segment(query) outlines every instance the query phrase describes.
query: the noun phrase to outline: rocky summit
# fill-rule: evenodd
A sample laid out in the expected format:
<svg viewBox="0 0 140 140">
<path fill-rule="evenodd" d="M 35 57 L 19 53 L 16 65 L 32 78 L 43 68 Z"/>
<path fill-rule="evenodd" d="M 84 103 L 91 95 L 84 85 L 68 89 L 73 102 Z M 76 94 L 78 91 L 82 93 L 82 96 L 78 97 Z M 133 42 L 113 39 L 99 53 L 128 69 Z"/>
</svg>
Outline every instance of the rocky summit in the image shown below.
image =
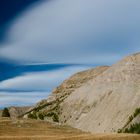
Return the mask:
<svg viewBox="0 0 140 140">
<path fill-rule="evenodd" d="M 71 77 L 63 82 L 60 86 L 55 89 L 49 97 L 48 99 L 43 100 L 30 109 L 24 116 L 24 117 L 40 119 L 50 121 L 58 122 L 58 123 L 67 125 L 86 131 L 95 133 L 96 132 L 102 133 L 103 132 L 118 132 L 118 131 L 122 132 L 132 127 L 132 125 L 139 124 L 140 122 L 140 77 L 140 53 L 136 53 L 127 57 L 110 67 L 105 66 L 96 68 L 82 72 L 76 74 Z"/>
</svg>

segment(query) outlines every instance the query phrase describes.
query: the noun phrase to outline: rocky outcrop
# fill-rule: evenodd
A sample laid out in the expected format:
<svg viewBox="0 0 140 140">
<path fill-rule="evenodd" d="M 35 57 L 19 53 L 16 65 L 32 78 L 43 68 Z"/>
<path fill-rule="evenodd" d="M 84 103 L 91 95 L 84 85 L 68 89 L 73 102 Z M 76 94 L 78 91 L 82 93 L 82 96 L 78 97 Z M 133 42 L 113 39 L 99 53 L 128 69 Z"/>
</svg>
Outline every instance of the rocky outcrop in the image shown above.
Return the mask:
<svg viewBox="0 0 140 140">
<path fill-rule="evenodd" d="M 28 106 L 24 107 L 18 107 L 12 106 L 8 108 L 10 115 L 10 116 L 12 119 L 16 119 L 16 118 L 20 117 L 28 111 L 31 107 Z"/>
<path fill-rule="evenodd" d="M 139 118 L 133 118 L 133 121 L 129 121 L 130 117 L 134 112 L 138 108 L 140 108 L 140 53 L 136 53 L 138 54 L 131 55 L 125 58 L 111 67 L 98 67 L 94 69 L 79 73 L 71 77 L 67 80 L 63 82 L 60 86 L 55 89 L 49 98 L 40 102 L 28 112 L 26 113 L 26 117 L 33 116 L 31 117 L 44 119 L 52 121 L 56 121 L 62 124 L 69 125 L 76 128 L 80 129 L 84 131 L 95 132 L 116 132 L 120 129 L 128 128 L 130 124 L 139 120 Z"/>
<path fill-rule="evenodd" d="M 93 79 L 102 73 L 110 67 L 107 66 L 103 66 L 101 67 L 97 67 L 97 68 L 84 71 L 78 73 L 72 76 L 68 79 L 66 80 L 59 86 L 55 89 L 54 89 L 52 93 L 49 97 L 48 99 L 42 100 L 42 101 L 38 103 L 27 112 L 24 116 L 25 118 L 29 117 L 30 118 L 37 118 L 46 119 L 52 121 L 60 121 L 59 118 L 61 115 L 61 111 L 60 104 L 77 89 L 82 86 L 87 82 L 92 79 Z"/>
<path fill-rule="evenodd" d="M 140 107 L 140 54 L 135 54 L 125 58 L 121 61 L 111 67 L 103 73 L 95 78 L 91 80 L 73 92 L 61 105 L 62 113 L 60 119 L 61 122 L 69 125 L 73 127 L 81 129 L 85 131 L 96 132 L 117 132 L 119 128 L 123 128 L 128 121 L 129 117 L 133 113 L 136 108 Z"/>
</svg>

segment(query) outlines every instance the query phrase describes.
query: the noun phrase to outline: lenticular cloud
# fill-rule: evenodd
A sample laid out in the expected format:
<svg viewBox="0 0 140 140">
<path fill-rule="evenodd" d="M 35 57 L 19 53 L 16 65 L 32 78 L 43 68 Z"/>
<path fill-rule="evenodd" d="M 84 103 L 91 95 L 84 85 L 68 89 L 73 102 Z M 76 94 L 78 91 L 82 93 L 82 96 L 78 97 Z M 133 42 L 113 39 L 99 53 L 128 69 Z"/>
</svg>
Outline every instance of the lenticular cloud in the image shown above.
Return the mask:
<svg viewBox="0 0 140 140">
<path fill-rule="evenodd" d="M 107 1 L 101 0 L 73 0 L 69 1 L 61 0 L 44 1 L 43 3 L 39 3 L 29 8 L 13 21 L 11 28 L 7 33 L 6 37 L 7 41 L 0 50 L 0 56 L 20 61 L 29 63 L 34 62 L 69 63 L 96 63 L 109 63 L 107 64 L 113 63 L 123 56 L 131 52 L 138 51 L 139 41 L 138 42 L 140 27 L 139 29 L 140 19 L 139 11 L 140 2 L 136 0 L 133 1 L 129 0 L 120 0 L 116 1 L 108 0 Z M 105 55 L 107 59 L 102 59 Z M 109 59 L 111 54 L 111 59 Z M 135 9 L 132 11 L 131 9 Z"/>
</svg>

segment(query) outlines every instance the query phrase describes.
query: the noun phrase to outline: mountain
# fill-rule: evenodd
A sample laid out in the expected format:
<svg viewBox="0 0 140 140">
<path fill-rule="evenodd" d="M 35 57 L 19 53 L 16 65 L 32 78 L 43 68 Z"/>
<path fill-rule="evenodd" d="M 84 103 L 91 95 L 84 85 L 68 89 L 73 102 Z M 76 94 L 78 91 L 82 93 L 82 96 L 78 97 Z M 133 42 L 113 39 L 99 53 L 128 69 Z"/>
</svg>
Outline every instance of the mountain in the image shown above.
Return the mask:
<svg viewBox="0 0 140 140">
<path fill-rule="evenodd" d="M 96 132 L 102 133 L 103 132 L 116 132 L 119 130 L 120 132 L 129 131 L 133 126 L 133 128 L 140 123 L 140 62 L 140 53 L 139 53 L 128 56 L 122 60 L 110 67 L 98 67 L 94 69 L 78 73 L 71 77 L 67 80 L 63 82 L 60 86 L 55 89 L 48 99 L 42 101 L 36 104 L 33 108 L 28 111 L 24 117 L 37 118 L 46 120 L 59 122 L 61 124 L 67 125 L 83 130 L 83 131 Z"/>
<path fill-rule="evenodd" d="M 20 107 L 12 106 L 7 108 L 5 109 L 7 109 L 9 114 L 10 114 L 10 118 L 12 119 L 16 119 L 26 113 L 31 107 L 31 106 Z M 4 111 L 4 109 L 2 110 L 0 110 L 0 116 L 1 118 Z"/>
<path fill-rule="evenodd" d="M 44 119 L 52 119 L 55 113 L 55 116 L 59 116 L 60 114 L 60 104 L 72 93 L 78 88 L 80 87 L 90 80 L 96 77 L 103 72 L 108 69 L 108 66 L 104 66 L 102 67 L 97 67 L 97 68 L 84 71 L 80 72 L 76 74 L 75 74 L 68 79 L 66 80 L 59 86 L 55 89 L 54 89 L 52 93 L 48 98 L 43 100 L 38 103 L 27 112 L 24 117 L 28 117 L 29 114 L 34 114 L 34 118 L 35 117 L 37 116 L 35 115 L 36 113 L 38 117 L 40 113 L 41 114 L 44 116 Z"/>
</svg>

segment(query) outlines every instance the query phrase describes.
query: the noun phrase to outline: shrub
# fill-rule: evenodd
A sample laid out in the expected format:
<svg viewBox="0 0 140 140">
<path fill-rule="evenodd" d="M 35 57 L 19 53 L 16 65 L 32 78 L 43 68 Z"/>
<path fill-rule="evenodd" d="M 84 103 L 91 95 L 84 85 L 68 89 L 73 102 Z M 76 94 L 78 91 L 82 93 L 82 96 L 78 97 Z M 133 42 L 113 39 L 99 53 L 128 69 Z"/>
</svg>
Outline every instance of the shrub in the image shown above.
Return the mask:
<svg viewBox="0 0 140 140">
<path fill-rule="evenodd" d="M 37 116 L 35 112 L 31 113 L 28 114 L 28 118 L 33 119 L 37 119 Z"/>
<path fill-rule="evenodd" d="M 129 132 L 128 128 L 125 128 L 124 132 L 126 133 L 130 133 Z"/>
<path fill-rule="evenodd" d="M 10 117 L 10 114 L 8 108 L 4 108 L 3 112 L 2 113 L 2 117 Z"/>
<path fill-rule="evenodd" d="M 136 116 L 140 114 L 140 108 L 137 108 L 133 114 L 134 115 L 129 116 L 129 119 L 127 123 L 128 124 L 136 117 L 138 117 Z"/>
<path fill-rule="evenodd" d="M 137 123 L 132 125 L 131 124 L 130 128 L 127 128 L 123 131 L 126 133 L 133 133 L 140 134 L 140 123 Z"/>
<path fill-rule="evenodd" d="M 136 108 L 135 112 L 133 113 L 133 115 L 129 116 L 129 118 L 125 126 L 121 129 L 118 130 L 118 133 L 121 133 L 124 132 L 124 133 L 137 133 L 140 134 L 140 123 L 137 123 L 130 126 L 130 128 L 125 128 L 126 127 L 130 124 L 130 122 L 132 122 L 132 120 L 140 114 L 140 108 Z M 125 128 L 125 129 L 124 129 Z"/>
<path fill-rule="evenodd" d="M 130 123 L 133 119 L 133 116 L 129 116 L 129 121 Z"/>
<path fill-rule="evenodd" d="M 136 117 L 139 113 L 140 115 L 140 108 L 137 108 L 135 111 L 133 116 Z"/>
<path fill-rule="evenodd" d="M 48 117 L 52 117 L 54 114 L 54 112 L 49 112 L 49 114 L 48 112 L 46 116 Z"/>
<path fill-rule="evenodd" d="M 52 118 L 54 122 L 59 122 L 59 118 L 57 114 L 54 113 L 54 114 Z"/>
<path fill-rule="evenodd" d="M 118 131 L 118 133 L 122 133 L 122 129 L 118 129 L 117 133 Z"/>
<path fill-rule="evenodd" d="M 40 114 L 38 115 L 39 119 L 44 120 L 44 118 L 43 114 Z"/>
<path fill-rule="evenodd" d="M 53 121 L 55 122 L 59 122 L 59 118 L 57 114 L 53 112 L 49 112 L 46 116 L 48 117 L 52 117 Z"/>
</svg>

